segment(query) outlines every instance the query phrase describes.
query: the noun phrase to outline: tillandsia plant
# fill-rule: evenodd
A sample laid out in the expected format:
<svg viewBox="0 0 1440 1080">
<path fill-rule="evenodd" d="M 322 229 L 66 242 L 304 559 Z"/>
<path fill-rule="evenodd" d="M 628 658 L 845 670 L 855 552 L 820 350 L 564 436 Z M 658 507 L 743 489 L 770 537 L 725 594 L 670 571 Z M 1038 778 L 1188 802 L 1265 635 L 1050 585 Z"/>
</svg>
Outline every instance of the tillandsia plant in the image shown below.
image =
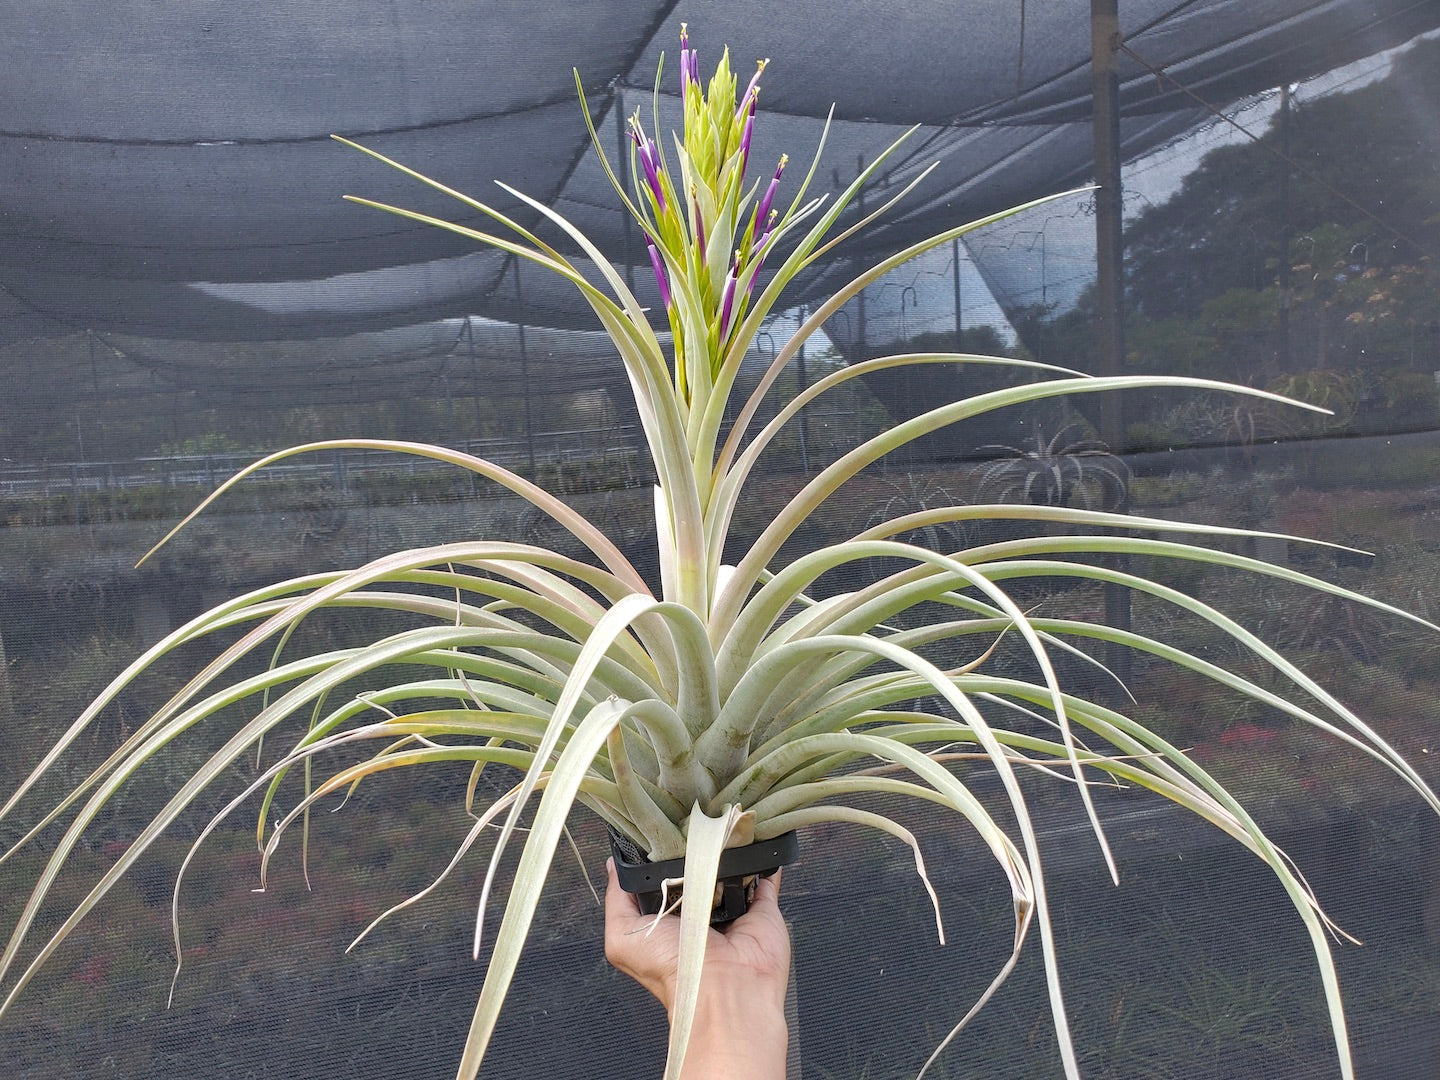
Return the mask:
<svg viewBox="0 0 1440 1080">
<path fill-rule="evenodd" d="M 944 505 L 907 513 L 780 565 L 781 545 L 845 482 L 898 447 L 939 427 L 1026 402 L 1133 387 L 1178 387 L 1280 398 L 1192 377 L 1093 377 L 1024 360 L 924 352 L 857 362 L 802 389 L 764 427 L 751 431 L 762 398 L 806 339 L 845 303 L 893 268 L 994 219 L 959 224 L 876 263 L 807 316 L 726 425 L 726 408 L 748 349 L 793 279 L 904 196 L 923 176 L 844 229 L 836 224 L 898 142 L 833 199 L 806 196 L 824 144 L 786 202 L 786 160 L 752 180 L 749 157 L 762 66 L 742 91 L 725 55 L 707 85 L 682 30 L 680 77 L 684 129 L 668 150 L 630 118 L 631 191 L 624 190 L 596 137 L 599 159 L 644 235 L 665 310 L 661 331 L 595 245 L 553 209 L 506 187 L 592 261 L 602 282 L 590 282 L 567 256 L 502 212 L 366 150 L 504 227 L 503 236 L 386 205 L 382 209 L 447 229 L 547 268 L 573 284 L 611 337 L 629 380 L 657 476 L 658 595 L 608 536 L 559 499 L 497 464 L 438 446 L 364 440 L 318 442 L 269 455 L 220 487 L 211 500 L 260 468 L 311 450 L 377 447 L 451 463 L 524 497 L 570 531 L 594 556 L 589 561 L 502 538 L 469 538 L 384 556 L 350 571 L 312 574 L 240 596 L 198 617 L 141 656 L 62 736 L 2 811 L 9 816 L 115 696 L 162 656 L 227 631 L 212 660 L 27 834 L 68 819 L 0 960 L 9 1006 L 59 944 L 196 797 L 262 741 L 295 724 L 294 744 L 255 780 L 264 855 L 319 800 L 383 770 L 461 764 L 513 766 L 520 780 L 488 806 L 471 808 L 476 820 L 451 867 L 485 834 L 496 837 L 478 906 L 482 917 L 508 846 L 524 838 L 458 1073 L 474 1078 L 488 1047 L 570 812 L 578 801 L 656 860 L 684 857 L 683 896 L 711 896 L 724 850 L 824 821 L 869 826 L 909 844 L 927 889 L 917 838 L 873 808 L 875 795 L 937 803 L 977 833 L 1007 879 L 1014 905 L 1013 951 L 957 1031 L 1010 973 L 1031 928 L 1038 929 L 1060 1053 L 1068 1078 L 1080 1075 L 1067 1023 L 1036 830 L 1017 773 L 1026 769 L 1070 783 L 1115 874 L 1089 788 L 1098 779 L 1155 791 L 1216 825 L 1272 867 L 1308 929 L 1317 955 L 1343 1073 L 1353 1073 L 1327 922 L 1303 880 L 1231 794 L 1183 751 L 1116 708 L 1066 691 L 1050 658 L 1088 643 L 1131 649 L 1196 672 L 1346 742 L 1392 769 L 1439 812 L 1440 801 L 1390 744 L 1270 646 L 1204 602 L 1090 556 L 1127 554 L 1207 563 L 1309 586 L 1408 619 L 1404 612 L 1286 568 L 1164 537 L 1242 532 L 1061 505 Z M 759 456 L 797 412 L 845 381 L 892 368 L 935 363 L 1012 366 L 1027 381 L 935 407 L 860 444 L 810 479 L 731 565 L 723 563 L 732 522 Z M 153 754 L 237 706 L 249 711 L 31 956 L 24 946 L 60 872 L 87 828 Z M 1142 592 L 1210 623 L 1294 689 L 1289 699 L 1167 642 L 1076 618 L 1026 615 L 1005 584 L 1034 577 L 1081 580 Z M 415 624 L 362 646 L 291 658 L 284 649 L 301 622 L 322 609 L 400 612 Z M 677 992 L 666 1077 L 678 1077 L 685 1056 L 704 956 L 709 905 L 683 903 Z M 895 538 L 995 518 L 1044 524 L 1041 535 L 941 552 Z M 825 594 L 822 576 L 867 562 L 888 568 L 879 580 L 854 591 Z M 1031 661 L 1029 677 L 986 670 L 1001 635 L 1018 637 Z M 379 752 L 316 781 L 311 770 L 328 751 L 371 741 Z M 1002 782 L 1004 825 L 966 781 L 980 767 Z M 270 647 L 274 659 L 260 675 L 230 673 L 243 656 Z M 969 663 L 944 659 L 968 644 Z"/>
<path fill-rule="evenodd" d="M 1130 478 L 1129 467 L 1098 440 L 1070 438 L 1079 426 L 1071 424 L 1047 439 L 1038 427 L 1029 447 L 988 444 L 978 448 L 980 453 L 997 453 L 996 459 L 980 468 L 979 489 L 981 497 L 988 495 L 999 500 L 1058 506 L 1079 505 L 1085 508 L 1116 509 L 1125 505 Z"/>
</svg>

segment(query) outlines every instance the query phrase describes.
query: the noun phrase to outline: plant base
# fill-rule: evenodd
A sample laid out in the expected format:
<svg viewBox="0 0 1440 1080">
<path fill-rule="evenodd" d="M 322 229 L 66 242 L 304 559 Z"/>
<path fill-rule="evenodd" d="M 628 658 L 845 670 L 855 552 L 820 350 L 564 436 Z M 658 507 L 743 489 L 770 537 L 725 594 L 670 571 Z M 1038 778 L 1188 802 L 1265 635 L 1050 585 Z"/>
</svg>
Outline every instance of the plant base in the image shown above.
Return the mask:
<svg viewBox="0 0 1440 1080">
<path fill-rule="evenodd" d="M 719 865 L 716 894 L 710 920 L 712 926 L 734 921 L 746 912 L 758 878 L 771 876 L 779 867 L 795 862 L 799 853 L 796 833 L 792 831 L 771 839 L 723 851 Z M 635 895 L 642 914 L 654 914 L 660 911 L 664 900 L 663 884 L 667 880 L 675 881 L 684 877 L 684 857 L 658 862 L 650 862 L 630 839 L 611 830 L 610 841 L 620 885 L 626 891 Z M 668 891 L 672 905 L 681 897 L 678 885 Z"/>
</svg>

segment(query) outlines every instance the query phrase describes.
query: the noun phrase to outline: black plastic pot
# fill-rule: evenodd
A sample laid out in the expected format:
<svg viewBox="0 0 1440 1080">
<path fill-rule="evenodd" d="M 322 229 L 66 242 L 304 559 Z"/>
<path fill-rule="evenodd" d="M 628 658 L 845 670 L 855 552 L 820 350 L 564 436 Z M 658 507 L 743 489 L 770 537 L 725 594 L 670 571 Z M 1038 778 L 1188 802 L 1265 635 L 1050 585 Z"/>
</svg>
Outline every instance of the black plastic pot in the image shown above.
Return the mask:
<svg viewBox="0 0 1440 1080">
<path fill-rule="evenodd" d="M 791 864 L 798 859 L 798 841 L 795 831 L 743 847 L 726 849 L 722 854 L 718 868 L 719 900 L 711 914 L 711 925 L 719 925 L 732 921 L 747 912 L 757 878 L 770 876 L 782 866 Z M 684 878 L 684 857 L 658 862 L 650 862 L 629 838 L 610 830 L 610 840 L 620 885 L 626 891 L 636 896 L 642 914 L 653 914 L 661 910 L 663 881 Z M 672 901 L 679 895 L 677 887 L 671 890 Z"/>
</svg>

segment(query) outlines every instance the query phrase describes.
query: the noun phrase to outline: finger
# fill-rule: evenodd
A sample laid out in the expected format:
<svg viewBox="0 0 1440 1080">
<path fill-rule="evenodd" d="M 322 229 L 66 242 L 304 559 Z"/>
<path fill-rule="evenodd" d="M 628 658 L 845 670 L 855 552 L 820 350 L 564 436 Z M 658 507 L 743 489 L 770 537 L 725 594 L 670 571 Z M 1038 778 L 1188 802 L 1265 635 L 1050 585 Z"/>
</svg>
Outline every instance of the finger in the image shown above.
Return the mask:
<svg viewBox="0 0 1440 1080">
<path fill-rule="evenodd" d="M 614 860 L 610 858 L 607 862 L 607 884 L 605 898 L 604 946 L 606 958 L 614 965 L 624 971 L 629 971 L 626 949 L 630 944 L 630 937 L 640 916 L 637 899 L 620 886 Z"/>
<path fill-rule="evenodd" d="M 607 885 L 605 899 L 605 911 L 607 924 L 620 920 L 633 919 L 641 916 L 637 898 L 622 888 L 619 882 L 614 857 L 607 859 Z"/>
<path fill-rule="evenodd" d="M 613 859 L 607 861 L 607 884 L 604 903 L 605 913 L 605 930 L 604 934 L 607 957 L 613 962 L 624 948 L 627 938 L 646 920 L 640 911 L 637 897 L 623 889 L 620 884 Z"/>
<path fill-rule="evenodd" d="M 751 904 L 752 909 L 758 904 L 768 908 L 773 907 L 777 908 L 783 870 L 777 869 L 773 875 L 757 878 Z"/>
<path fill-rule="evenodd" d="M 728 936 L 734 932 L 748 937 L 764 926 L 784 927 L 784 919 L 778 904 L 779 883 L 772 877 L 758 878 L 746 912 L 737 919 L 720 928 L 722 934 Z"/>
</svg>

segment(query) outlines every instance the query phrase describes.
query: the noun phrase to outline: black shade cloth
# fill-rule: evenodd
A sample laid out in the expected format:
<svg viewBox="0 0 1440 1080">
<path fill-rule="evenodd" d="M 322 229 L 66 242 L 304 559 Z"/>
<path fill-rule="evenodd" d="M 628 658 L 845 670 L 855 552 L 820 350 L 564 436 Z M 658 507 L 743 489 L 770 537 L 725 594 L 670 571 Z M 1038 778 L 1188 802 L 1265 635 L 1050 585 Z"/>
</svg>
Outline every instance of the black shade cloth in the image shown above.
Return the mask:
<svg viewBox="0 0 1440 1080">
<path fill-rule="evenodd" d="M 531 226 L 538 216 L 490 185 L 500 178 L 574 218 L 615 258 L 636 262 L 636 243 L 588 146 L 570 71 L 578 67 L 607 148 L 618 153 L 617 117 L 646 108 L 661 51 L 673 58 L 664 89 L 673 89 L 679 23 L 687 18 L 707 69 L 728 41 L 741 73 L 758 57 L 774 57 L 763 84 L 754 160 L 809 156 L 832 103 L 837 117 L 815 188 L 822 193 L 844 183 L 909 123 L 923 124 L 879 182 L 882 189 L 938 158 L 941 169 L 898 215 L 850 250 L 857 257 L 1089 177 L 1089 5 L 1083 0 L 864 3 L 844 5 L 820 19 L 809 5 L 628 3 L 552 4 L 451 0 L 401 7 L 373 0 L 299 5 L 56 1 L 41 5 L 6 3 L 0 66 L 0 342 L 77 328 L 194 340 L 262 340 L 332 336 L 476 314 L 562 327 L 594 328 L 569 291 L 525 280 L 520 304 L 504 259 L 451 236 L 341 202 L 346 191 L 464 218 L 463 208 L 327 139 L 339 131 L 503 207 Z M 1427 0 L 1125 0 L 1120 9 L 1126 47 L 1122 85 L 1127 153 L 1135 154 L 1192 124 L 1205 110 L 1145 66 L 1150 64 L 1216 105 L 1366 55 L 1440 24 L 1440 3 Z M 824 286 L 815 278 L 797 283 L 797 302 Z"/>
</svg>

